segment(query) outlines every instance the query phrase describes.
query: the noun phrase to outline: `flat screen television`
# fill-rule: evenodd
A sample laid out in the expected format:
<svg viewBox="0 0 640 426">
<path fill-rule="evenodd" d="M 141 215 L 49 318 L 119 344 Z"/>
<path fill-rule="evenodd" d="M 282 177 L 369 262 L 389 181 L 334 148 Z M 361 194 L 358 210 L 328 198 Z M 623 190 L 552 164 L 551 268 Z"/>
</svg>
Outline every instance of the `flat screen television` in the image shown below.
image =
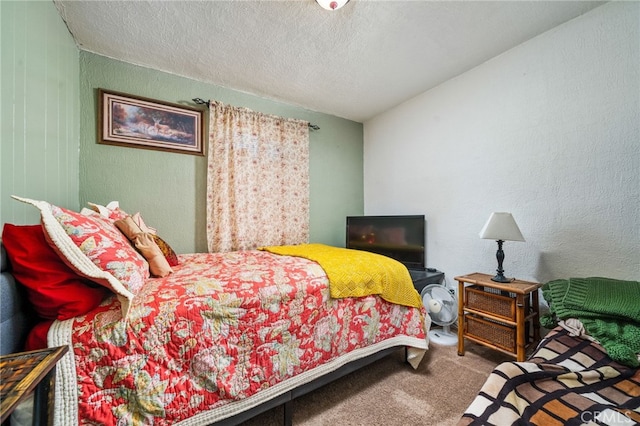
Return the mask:
<svg viewBox="0 0 640 426">
<path fill-rule="evenodd" d="M 425 270 L 425 215 L 397 215 L 395 216 L 347 216 L 346 221 L 346 248 L 364 250 L 388 256 L 404 264 L 409 269 Z"/>
</svg>

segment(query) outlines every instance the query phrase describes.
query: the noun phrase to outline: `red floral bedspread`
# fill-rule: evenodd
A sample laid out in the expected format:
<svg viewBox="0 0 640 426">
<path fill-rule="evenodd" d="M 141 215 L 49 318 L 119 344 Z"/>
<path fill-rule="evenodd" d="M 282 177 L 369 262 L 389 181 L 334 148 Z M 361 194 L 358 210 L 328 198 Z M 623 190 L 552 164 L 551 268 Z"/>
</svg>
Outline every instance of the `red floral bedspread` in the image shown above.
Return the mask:
<svg viewBox="0 0 640 426">
<path fill-rule="evenodd" d="M 326 274 L 316 263 L 302 258 L 274 255 L 263 250 L 230 253 L 180 255 L 181 264 L 167 277 L 148 280 L 135 298 L 126 322 L 122 320 L 119 303 L 113 297 L 86 316 L 55 323 L 49 334 L 49 346 L 71 344 L 73 350 L 57 366 L 55 424 L 112 425 L 143 425 L 208 424 L 234 414 L 299 384 L 300 377 L 307 381 L 314 379 L 314 367 L 337 364 L 341 359 L 349 360 L 348 353 L 368 354 L 369 349 L 403 344 L 426 350 L 427 344 L 421 310 L 388 303 L 375 296 L 353 299 L 330 299 Z"/>
</svg>

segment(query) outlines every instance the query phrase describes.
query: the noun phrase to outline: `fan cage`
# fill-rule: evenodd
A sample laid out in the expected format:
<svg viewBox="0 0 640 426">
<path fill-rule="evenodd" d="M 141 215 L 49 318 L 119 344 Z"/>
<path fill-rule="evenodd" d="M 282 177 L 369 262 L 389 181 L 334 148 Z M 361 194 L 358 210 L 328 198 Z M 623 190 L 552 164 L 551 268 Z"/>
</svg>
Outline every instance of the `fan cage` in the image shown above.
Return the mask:
<svg viewBox="0 0 640 426">
<path fill-rule="evenodd" d="M 450 300 L 441 300 L 442 306 L 447 308 L 452 318 L 445 322 L 443 319 L 439 318 L 440 314 L 431 313 L 427 307 L 427 312 L 435 325 L 442 327 L 448 327 L 456 324 L 458 319 L 458 300 L 454 291 L 451 290 L 445 286 L 438 284 L 430 284 L 423 289 L 421 296 L 423 300 L 426 294 L 429 294 L 430 299 L 440 300 L 438 297 L 433 297 L 433 294 L 436 289 L 440 292 L 443 291 L 450 297 Z"/>
</svg>

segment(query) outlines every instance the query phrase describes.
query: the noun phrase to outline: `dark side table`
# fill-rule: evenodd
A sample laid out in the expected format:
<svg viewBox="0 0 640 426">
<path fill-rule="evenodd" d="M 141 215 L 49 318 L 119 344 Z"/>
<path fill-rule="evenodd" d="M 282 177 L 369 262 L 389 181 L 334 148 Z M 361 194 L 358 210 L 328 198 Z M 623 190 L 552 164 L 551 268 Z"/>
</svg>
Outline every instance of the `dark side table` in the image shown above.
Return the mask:
<svg viewBox="0 0 640 426">
<path fill-rule="evenodd" d="M 55 381 L 55 368 L 56 364 L 68 350 L 67 345 L 48 349 L 11 354 L 0 356 L 0 423 L 4 422 L 21 402 L 34 390 L 34 414 L 33 424 L 44 425 L 49 424 L 49 411 L 54 406 L 51 402 Z"/>
</svg>

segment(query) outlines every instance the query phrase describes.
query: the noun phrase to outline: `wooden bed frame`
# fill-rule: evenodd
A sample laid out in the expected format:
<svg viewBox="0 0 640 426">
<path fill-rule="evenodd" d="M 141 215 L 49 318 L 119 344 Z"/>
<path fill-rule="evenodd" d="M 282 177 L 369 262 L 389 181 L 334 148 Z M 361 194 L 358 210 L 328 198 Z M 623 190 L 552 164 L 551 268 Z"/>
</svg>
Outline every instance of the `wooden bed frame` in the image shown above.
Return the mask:
<svg viewBox="0 0 640 426">
<path fill-rule="evenodd" d="M 35 316 L 28 303 L 24 289 L 10 273 L 10 267 L 4 246 L 0 243 L 0 268 L 1 272 L 0 281 L 0 355 L 5 355 L 22 351 L 26 337 L 33 324 Z M 283 424 L 288 426 L 292 425 L 293 402 L 296 398 L 313 391 L 333 381 L 381 359 L 403 348 L 407 359 L 407 348 L 403 346 L 395 346 L 380 351 L 357 360 L 352 361 L 325 375 L 295 388 L 259 405 L 233 416 L 227 418 L 215 423 L 215 425 L 237 425 L 273 408 L 283 405 L 284 409 Z"/>
</svg>

